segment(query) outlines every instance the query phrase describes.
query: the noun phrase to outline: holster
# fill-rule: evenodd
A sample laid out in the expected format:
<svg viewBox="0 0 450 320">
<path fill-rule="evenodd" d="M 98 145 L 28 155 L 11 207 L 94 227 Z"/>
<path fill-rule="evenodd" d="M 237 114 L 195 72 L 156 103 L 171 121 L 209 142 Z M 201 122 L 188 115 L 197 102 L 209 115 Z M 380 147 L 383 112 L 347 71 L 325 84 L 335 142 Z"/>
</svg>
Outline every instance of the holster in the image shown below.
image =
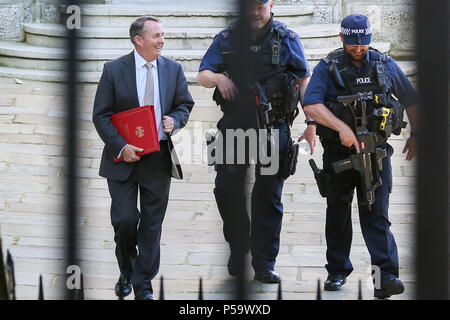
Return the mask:
<svg viewBox="0 0 450 320">
<path fill-rule="evenodd" d="M 283 180 L 287 179 L 290 176 L 295 174 L 296 170 L 297 163 L 299 150 L 299 144 L 292 141 L 292 139 L 289 139 L 289 145 L 287 149 L 284 153 L 283 160 L 281 163 L 280 168 L 278 174 L 279 178 Z"/>
<path fill-rule="evenodd" d="M 325 198 L 329 197 L 332 195 L 331 184 L 331 176 L 328 174 L 323 170 L 318 168 L 314 160 L 310 158 L 309 162 L 314 174 L 315 179 L 317 183 L 319 191 L 321 196 Z"/>
</svg>

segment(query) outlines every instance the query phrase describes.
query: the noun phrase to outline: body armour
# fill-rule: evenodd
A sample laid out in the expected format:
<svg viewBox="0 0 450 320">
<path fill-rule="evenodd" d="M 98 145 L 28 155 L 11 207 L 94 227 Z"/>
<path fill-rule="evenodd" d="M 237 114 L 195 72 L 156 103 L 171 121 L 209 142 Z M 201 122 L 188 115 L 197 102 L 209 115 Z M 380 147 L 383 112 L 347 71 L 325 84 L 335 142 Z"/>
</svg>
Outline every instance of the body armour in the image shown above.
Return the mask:
<svg viewBox="0 0 450 320">
<path fill-rule="evenodd" d="M 366 103 L 367 126 L 368 132 L 373 132 L 377 134 L 377 144 L 379 145 L 385 142 L 392 133 L 399 135 L 402 127 L 404 126 L 403 117 L 404 108 L 392 95 L 386 84 L 387 80 L 385 63 L 391 60 L 390 57 L 372 48 L 368 50 L 369 58 L 369 62 L 364 64 L 358 69 L 350 66 L 351 62 L 345 54 L 343 49 L 341 48 L 332 52 L 323 60 L 328 66 L 329 74 L 337 89 L 338 96 L 348 96 L 360 93 L 373 96 Z M 335 116 L 345 122 L 355 133 L 355 120 L 349 109 L 341 103 L 338 102 L 326 101 L 325 104 Z M 338 133 L 322 125 L 318 125 L 317 130 L 317 134 L 326 142 L 340 145 L 340 141 Z M 361 117 L 361 109 L 358 107 L 355 113 L 357 117 Z"/>
<path fill-rule="evenodd" d="M 288 117 L 291 122 L 298 113 L 298 105 L 300 94 L 300 88 L 296 77 L 287 70 L 287 66 L 282 65 L 282 42 L 284 37 L 295 37 L 294 33 L 286 28 L 285 24 L 271 19 L 259 38 L 249 46 L 249 54 L 251 62 L 249 66 L 249 78 L 251 82 L 257 81 L 261 86 L 268 101 L 271 103 L 272 109 L 269 113 L 269 117 Z M 225 72 L 233 80 L 232 65 L 236 58 L 235 52 L 222 52 L 225 62 L 222 68 L 221 72 Z M 228 102 L 223 99 L 218 89 L 216 88 L 213 99 L 222 107 L 222 111 L 226 114 L 230 110 L 227 106 Z M 230 41 L 235 27 L 232 25 L 219 34 L 224 41 Z M 251 90 L 251 84 L 249 84 L 249 90 Z"/>
</svg>

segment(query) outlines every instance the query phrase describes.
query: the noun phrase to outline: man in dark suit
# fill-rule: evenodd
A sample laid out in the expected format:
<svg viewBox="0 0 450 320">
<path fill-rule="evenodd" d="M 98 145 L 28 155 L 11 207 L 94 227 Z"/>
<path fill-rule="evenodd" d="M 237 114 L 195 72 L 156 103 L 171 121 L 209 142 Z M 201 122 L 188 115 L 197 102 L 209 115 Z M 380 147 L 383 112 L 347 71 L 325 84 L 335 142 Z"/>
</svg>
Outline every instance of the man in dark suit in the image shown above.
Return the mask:
<svg viewBox="0 0 450 320">
<path fill-rule="evenodd" d="M 188 89 L 187 82 L 180 64 L 162 56 L 161 51 L 164 44 L 164 33 L 160 20 L 153 17 L 141 17 L 130 25 L 130 38 L 135 47 L 134 51 L 113 61 L 106 63 L 96 93 L 93 112 L 93 121 L 97 131 L 105 144 L 100 165 L 99 175 L 108 179 L 108 186 L 112 201 L 110 215 L 115 234 L 116 254 L 120 271 L 120 277 L 115 288 L 116 296 L 128 296 L 133 286 L 136 299 L 153 300 L 153 292 L 151 282 L 158 272 L 160 261 L 160 246 L 161 228 L 168 202 L 171 176 L 179 178 L 179 173 L 169 150 L 172 146 L 170 138 L 171 131 L 185 127 L 194 103 Z M 141 156 L 136 155 L 143 150 L 127 143 L 118 133 L 110 119 L 113 114 L 144 105 L 154 105 L 161 151 Z M 124 161 L 115 164 L 113 157 L 122 157 Z M 138 190 L 140 195 L 140 211 L 137 207 Z"/>
</svg>

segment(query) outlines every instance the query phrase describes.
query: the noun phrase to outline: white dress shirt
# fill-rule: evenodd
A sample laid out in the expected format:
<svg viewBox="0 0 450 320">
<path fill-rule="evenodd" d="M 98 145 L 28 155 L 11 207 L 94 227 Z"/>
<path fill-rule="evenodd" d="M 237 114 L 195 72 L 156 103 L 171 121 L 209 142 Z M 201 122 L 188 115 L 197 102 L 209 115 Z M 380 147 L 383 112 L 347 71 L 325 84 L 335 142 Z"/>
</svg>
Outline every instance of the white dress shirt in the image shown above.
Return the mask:
<svg viewBox="0 0 450 320">
<path fill-rule="evenodd" d="M 151 70 L 153 76 L 154 94 L 154 108 L 156 121 L 159 140 L 166 140 L 167 138 L 166 134 L 163 130 L 162 123 L 162 117 L 160 97 L 159 90 L 159 85 L 157 64 L 156 60 L 149 62 L 154 66 Z M 144 106 L 145 90 L 146 86 L 147 74 L 147 68 L 144 66 L 148 63 L 144 58 L 143 59 L 135 49 L 134 53 L 136 72 L 136 84 L 137 92 L 138 96 L 139 106 Z M 123 150 L 126 146 L 125 145 L 120 152 L 118 158 L 120 158 Z"/>
</svg>

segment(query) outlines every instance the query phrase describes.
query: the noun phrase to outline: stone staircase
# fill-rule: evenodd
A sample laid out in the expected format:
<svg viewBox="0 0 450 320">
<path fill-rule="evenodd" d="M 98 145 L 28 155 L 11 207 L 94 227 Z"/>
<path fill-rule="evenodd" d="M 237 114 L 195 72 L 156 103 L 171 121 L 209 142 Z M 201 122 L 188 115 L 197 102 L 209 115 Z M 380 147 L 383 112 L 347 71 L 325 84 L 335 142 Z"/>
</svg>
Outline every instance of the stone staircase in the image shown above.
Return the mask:
<svg viewBox="0 0 450 320">
<path fill-rule="evenodd" d="M 206 150 L 204 132 L 215 127 L 221 113 L 211 98 L 213 90 L 194 84 L 200 60 L 216 33 L 230 23 L 235 16 L 226 7 L 199 11 L 200 3 L 189 10 L 175 7 L 158 11 L 144 6 L 114 5 L 87 5 L 82 8 L 82 28 L 80 32 L 80 80 L 78 109 L 80 210 L 79 214 L 80 254 L 87 299 L 115 299 L 113 290 L 118 273 L 114 252 L 114 239 L 109 217 L 110 200 L 105 179 L 98 176 L 102 143 L 91 121 L 94 96 L 104 62 L 127 53 L 133 49 L 128 37 L 128 26 L 138 16 L 152 14 L 162 18 L 166 34 L 166 42 L 163 54 L 181 62 L 190 82 L 189 89 L 196 103 L 187 126 L 173 138 L 183 166 L 185 180 L 173 180 L 163 234 L 160 275 L 163 275 L 167 299 L 196 299 L 199 277 L 203 277 L 206 299 L 228 299 L 231 291 L 225 266 L 228 248 L 222 236 L 222 225 L 213 194 L 215 174 L 212 167 L 206 166 Z M 0 154 L 0 214 L 1 234 L 4 245 L 11 249 L 15 261 L 18 299 L 36 299 L 38 276 L 43 273 L 45 299 L 58 299 L 67 278 L 63 264 L 64 254 L 64 194 L 66 149 L 63 121 L 66 116 L 65 84 L 59 82 L 64 79 L 65 26 L 57 24 L 27 24 L 23 26 L 25 42 L 0 41 L 0 149 L 7 151 Z M 307 162 L 310 157 L 301 149 L 296 174 L 287 180 L 283 191 L 284 219 L 277 268 L 283 278 L 283 299 L 314 299 L 318 279 L 326 280 L 324 223 L 326 201 L 318 195 L 315 180 Z M 390 143 L 397 149 L 392 159 L 395 191 L 391 194 L 390 218 L 399 249 L 401 276 L 408 288 L 398 299 L 414 298 L 415 279 L 412 259 L 414 210 L 412 186 L 414 182 L 414 167 L 401 153 L 407 134 L 406 130 L 402 136 L 393 136 Z M 339 46 L 339 25 L 314 23 L 312 6 L 275 6 L 275 16 L 299 34 L 312 67 L 330 50 Z M 353 227 L 355 232 L 352 253 L 355 270 L 344 290 L 338 293 L 323 292 L 323 299 L 357 299 L 357 280 L 367 278 L 366 270 L 370 263 L 359 225 L 357 206 L 353 204 Z M 254 299 L 275 299 L 277 286 L 252 284 L 251 291 Z M 304 127 L 302 111 L 294 123 L 292 134 L 294 139 Z M 412 62 L 400 62 L 402 69 L 410 76 L 416 71 Z M 320 165 L 323 150 L 318 142 L 313 158 Z M 373 45 L 386 53 L 391 48 L 388 42 Z M 372 293 L 363 285 L 363 296 L 370 299 Z M 21 85 L 6 77 L 37 81 L 24 81 Z M 158 297 L 159 274 L 153 285 Z"/>
<path fill-rule="evenodd" d="M 128 30 L 130 23 L 137 17 L 144 15 L 152 15 L 160 17 L 164 25 L 166 42 L 163 54 L 181 63 L 190 83 L 195 83 L 196 75 L 201 59 L 217 33 L 231 23 L 235 17 L 233 10 L 221 8 L 200 10 L 196 7 L 190 8 L 180 8 L 173 6 L 166 8 L 155 8 L 147 5 L 112 4 L 108 5 L 88 5 L 82 6 L 81 28 L 79 32 L 79 81 L 95 83 L 99 79 L 105 62 L 119 57 L 131 51 L 133 47 L 129 39 Z M 23 27 L 25 42 L 0 41 L 0 76 L 43 81 L 63 81 L 65 76 L 66 40 L 66 27 L 62 24 L 47 24 L 25 23 Z M 311 68 L 331 50 L 340 46 L 339 24 L 314 24 L 314 7 L 306 5 L 274 6 L 274 12 L 276 19 L 286 23 L 288 27 L 298 33 L 306 52 Z M 390 52 L 390 43 L 374 43 L 373 46 L 384 52 Z M 411 74 L 413 68 L 407 67 L 406 73 Z M 65 12 L 63 6 L 60 12 Z"/>
</svg>

